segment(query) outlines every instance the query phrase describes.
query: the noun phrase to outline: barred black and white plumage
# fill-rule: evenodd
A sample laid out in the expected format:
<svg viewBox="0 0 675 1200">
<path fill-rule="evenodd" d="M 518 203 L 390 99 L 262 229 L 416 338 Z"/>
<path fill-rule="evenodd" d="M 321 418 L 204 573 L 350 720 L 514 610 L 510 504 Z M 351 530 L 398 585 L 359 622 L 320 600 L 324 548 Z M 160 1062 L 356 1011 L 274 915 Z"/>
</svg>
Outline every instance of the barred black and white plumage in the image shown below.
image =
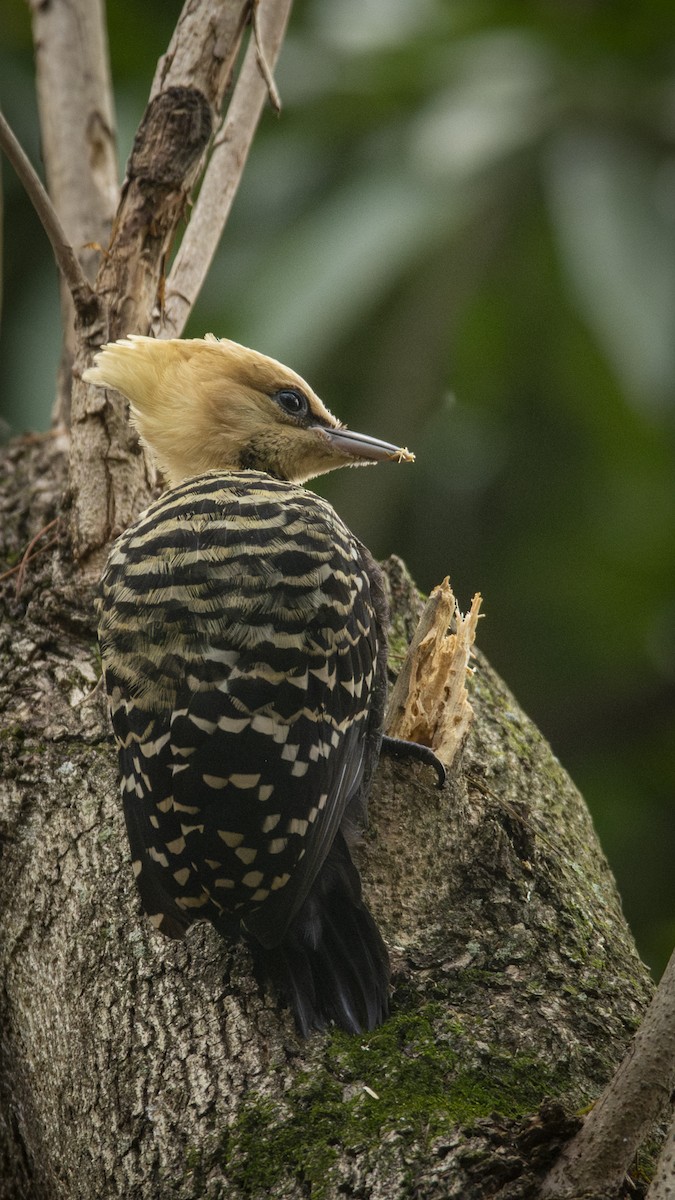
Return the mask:
<svg viewBox="0 0 675 1200">
<path fill-rule="evenodd" d="M 223 466 L 189 478 L 189 467 L 173 470 L 174 477 L 188 476 L 160 497 L 114 544 L 103 578 L 99 634 L 113 726 L 119 750 L 122 796 L 135 873 L 144 908 L 155 925 L 170 936 L 180 936 L 195 919 L 207 918 L 226 936 L 244 935 L 260 972 L 275 979 L 292 1007 L 301 1033 L 333 1022 L 353 1032 L 377 1026 L 388 1012 L 389 968 L 385 945 L 365 904 L 347 843 L 365 819 L 365 801 L 380 746 L 386 683 L 386 607 L 379 568 L 326 501 L 283 477 L 282 455 L 272 453 L 273 471 L 242 469 L 244 462 L 261 458 L 259 428 L 249 431 Z M 156 388 L 161 355 L 211 343 L 150 343 L 137 339 L 105 349 L 90 377 L 122 387 L 141 415 L 154 401 L 114 375 L 116 362 L 145 368 L 151 360 Z M 309 416 L 294 428 L 336 435 L 337 457 L 394 457 L 395 447 L 346 433 L 302 383 Z M 271 364 L 266 401 L 290 390 L 279 363 L 251 354 L 258 391 L 261 365 Z M 225 390 L 231 362 L 226 350 L 221 362 Z M 284 418 L 282 440 L 295 425 Z"/>
</svg>

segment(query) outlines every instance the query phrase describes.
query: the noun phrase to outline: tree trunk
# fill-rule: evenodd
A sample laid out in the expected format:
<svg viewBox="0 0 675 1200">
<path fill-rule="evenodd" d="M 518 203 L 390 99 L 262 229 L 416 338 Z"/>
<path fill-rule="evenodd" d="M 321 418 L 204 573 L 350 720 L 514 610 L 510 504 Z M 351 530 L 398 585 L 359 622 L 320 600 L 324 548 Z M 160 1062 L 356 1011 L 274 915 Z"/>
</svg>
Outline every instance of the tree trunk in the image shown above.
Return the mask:
<svg viewBox="0 0 675 1200">
<path fill-rule="evenodd" d="M 616 1066 L 650 996 L 648 975 L 637 956 L 584 802 L 536 729 L 480 654 L 469 686 L 476 719 L 444 790 L 427 767 L 383 760 L 370 804 L 371 823 L 359 851 L 365 891 L 392 953 L 395 986 L 391 1019 L 363 1038 L 333 1031 L 302 1042 L 274 996 L 258 992 L 243 948 L 225 945 L 207 925 L 194 926 L 182 944 L 164 940 L 142 916 L 133 880 L 118 794 L 116 760 L 98 677 L 93 592 L 73 575 L 64 542 L 61 554 L 46 549 L 4 581 L 5 617 L 0 643 L 2 731 L 0 945 L 0 1200 L 262 1197 L 476 1198 L 536 1196 L 537 1182 L 572 1127 L 560 1102 L 572 1111 L 595 1097 Z M 56 437 L 23 440 L 2 453 L 0 535 L 10 567 L 24 546 L 59 513 L 67 450 Z M 392 596 L 391 661 L 397 665 L 418 617 L 419 600 L 401 562 L 387 563 Z"/>
</svg>

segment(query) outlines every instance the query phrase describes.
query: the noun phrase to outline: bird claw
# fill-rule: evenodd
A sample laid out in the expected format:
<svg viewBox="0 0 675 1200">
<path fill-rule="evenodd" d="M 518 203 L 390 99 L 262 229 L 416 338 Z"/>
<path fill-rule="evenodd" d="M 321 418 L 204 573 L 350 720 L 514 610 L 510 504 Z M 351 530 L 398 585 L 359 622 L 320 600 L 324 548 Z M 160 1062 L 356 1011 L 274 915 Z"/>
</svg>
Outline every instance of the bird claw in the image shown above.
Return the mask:
<svg viewBox="0 0 675 1200">
<path fill-rule="evenodd" d="M 446 768 L 429 747 L 415 742 L 383 735 L 381 747 L 381 753 L 385 753 L 394 758 L 401 760 L 410 759 L 426 764 L 436 771 L 438 778 L 438 787 L 442 788 L 446 782 L 447 776 Z"/>
</svg>

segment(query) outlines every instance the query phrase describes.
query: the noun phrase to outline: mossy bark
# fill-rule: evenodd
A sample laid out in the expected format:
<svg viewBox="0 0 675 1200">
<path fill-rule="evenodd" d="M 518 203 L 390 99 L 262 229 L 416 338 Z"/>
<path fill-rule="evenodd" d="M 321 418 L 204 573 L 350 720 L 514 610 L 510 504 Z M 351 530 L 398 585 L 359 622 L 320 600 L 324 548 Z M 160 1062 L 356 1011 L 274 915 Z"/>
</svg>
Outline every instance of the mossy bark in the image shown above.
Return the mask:
<svg viewBox="0 0 675 1200">
<path fill-rule="evenodd" d="M 395 987 L 391 1020 L 364 1038 L 334 1032 L 299 1042 L 288 1013 L 253 983 L 244 949 L 225 945 L 208 926 L 194 926 L 183 944 L 166 941 L 143 918 L 133 883 L 118 795 L 115 756 L 98 678 L 92 593 L 71 572 L 66 541 L 29 563 L 17 600 L 14 575 L 5 581 L 0 641 L 2 734 L 0 944 L 0 1197 L 4 1200 L 263 1197 L 475 1198 L 536 1196 L 537 1181 L 574 1123 L 563 1115 L 592 1100 L 612 1073 L 650 996 L 649 978 L 637 955 L 584 802 L 536 729 L 480 654 L 470 685 L 475 723 L 446 788 L 437 790 L 433 772 L 420 765 L 382 761 L 371 800 L 369 829 L 358 852 L 366 894 L 391 950 Z M 22 442 L 4 452 L 0 488 L 0 536 L 10 565 L 24 545 L 58 513 L 65 454 L 55 439 Z M 388 563 L 394 619 L 392 645 L 398 652 L 415 625 L 419 599 L 401 563 Z"/>
</svg>

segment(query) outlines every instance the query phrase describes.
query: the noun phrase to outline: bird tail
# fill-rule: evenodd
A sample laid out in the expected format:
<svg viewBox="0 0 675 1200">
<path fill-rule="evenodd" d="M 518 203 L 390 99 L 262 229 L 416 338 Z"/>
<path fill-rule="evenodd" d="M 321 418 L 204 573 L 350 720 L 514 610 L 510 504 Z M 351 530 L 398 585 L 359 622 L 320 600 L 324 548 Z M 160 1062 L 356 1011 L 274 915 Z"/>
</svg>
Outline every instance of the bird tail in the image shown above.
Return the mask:
<svg viewBox="0 0 675 1200">
<path fill-rule="evenodd" d="M 352 1034 L 374 1029 L 388 1016 L 390 967 L 387 950 L 373 918 L 362 900 L 360 879 L 342 835 L 338 834 L 332 848 L 303 905 L 291 922 L 280 945 L 266 949 L 251 937 L 247 938 L 253 956 L 256 973 L 261 982 L 270 979 L 280 991 L 292 1010 L 300 1033 L 305 1037 L 313 1030 L 322 1030 L 332 1023 Z"/>
</svg>

